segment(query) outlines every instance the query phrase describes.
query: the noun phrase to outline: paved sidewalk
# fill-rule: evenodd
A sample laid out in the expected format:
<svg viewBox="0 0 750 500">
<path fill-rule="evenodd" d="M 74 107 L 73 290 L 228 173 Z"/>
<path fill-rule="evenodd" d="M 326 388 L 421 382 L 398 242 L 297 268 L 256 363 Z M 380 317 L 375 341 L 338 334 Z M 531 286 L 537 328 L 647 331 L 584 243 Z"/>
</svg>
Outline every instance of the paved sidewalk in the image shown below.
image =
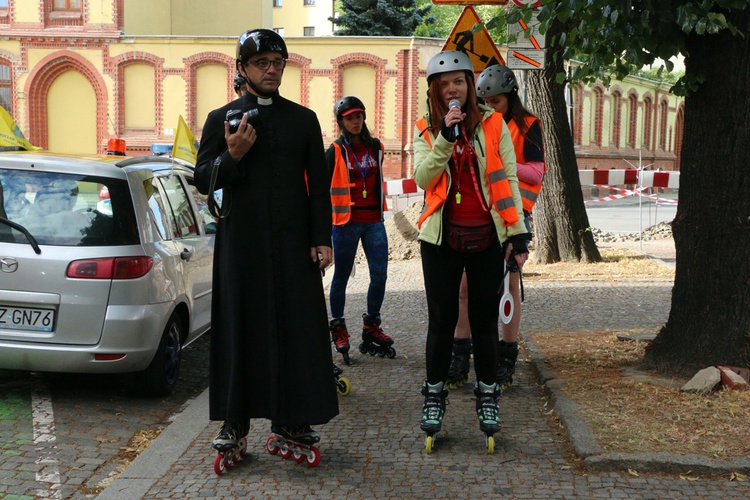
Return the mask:
<svg viewBox="0 0 750 500">
<path fill-rule="evenodd" d="M 418 429 L 422 400 L 419 391 L 424 375 L 424 342 L 427 321 L 420 259 L 390 262 L 388 290 L 383 308 L 383 328 L 395 339 L 396 359 L 386 359 L 358 353 L 358 334 L 352 338 L 355 366 L 342 366 L 353 387 L 350 395 L 339 397 L 341 414 L 329 424 L 320 427 L 322 462 L 314 469 L 264 452 L 270 423 L 254 420 L 249 434 L 248 457 L 218 477 L 213 471 L 214 451 L 209 444 L 221 424 L 208 421 L 208 391 L 191 402 L 147 449 L 99 495 L 99 499 L 174 498 L 472 498 L 564 499 L 573 498 L 692 498 L 750 498 L 750 482 L 731 482 L 724 466 L 703 457 L 601 455 L 591 432 L 577 416 L 574 406 L 556 391 L 553 380 L 541 386 L 537 365 L 544 381 L 551 378 L 534 349 L 520 357 L 514 387 L 501 398 L 502 432 L 496 436 L 495 454 L 486 454 L 484 436 L 478 429 L 470 384 L 451 392 L 442 432 L 438 434 L 432 455 L 424 453 L 424 434 Z M 567 330 L 657 328 L 667 320 L 672 283 L 664 280 L 610 283 L 527 283 L 523 332 Z M 349 286 L 346 310 L 353 333 L 363 310 L 368 276 L 365 266 L 359 266 Z M 696 465 L 704 467 L 699 474 L 719 473 L 725 475 L 689 481 L 676 474 L 649 473 L 644 471 L 673 470 Z M 550 415 L 553 409 L 567 427 L 562 430 Z M 579 468 L 582 458 L 586 457 L 587 471 Z"/>
</svg>

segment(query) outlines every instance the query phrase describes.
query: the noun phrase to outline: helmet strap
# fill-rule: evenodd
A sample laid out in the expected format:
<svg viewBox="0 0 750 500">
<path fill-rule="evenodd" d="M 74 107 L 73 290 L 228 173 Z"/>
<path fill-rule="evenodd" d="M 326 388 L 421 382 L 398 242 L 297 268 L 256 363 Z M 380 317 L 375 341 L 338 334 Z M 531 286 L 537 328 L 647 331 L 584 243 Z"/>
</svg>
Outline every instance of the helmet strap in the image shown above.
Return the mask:
<svg viewBox="0 0 750 500">
<path fill-rule="evenodd" d="M 247 73 L 245 69 L 245 64 L 237 60 L 238 72 L 241 65 L 243 71 L 239 73 L 242 74 L 243 77 L 248 86 L 251 90 L 253 94 L 262 98 L 271 98 L 277 92 L 269 93 L 271 94 L 266 93 L 258 88 L 253 82 L 249 80 L 246 75 Z"/>
</svg>

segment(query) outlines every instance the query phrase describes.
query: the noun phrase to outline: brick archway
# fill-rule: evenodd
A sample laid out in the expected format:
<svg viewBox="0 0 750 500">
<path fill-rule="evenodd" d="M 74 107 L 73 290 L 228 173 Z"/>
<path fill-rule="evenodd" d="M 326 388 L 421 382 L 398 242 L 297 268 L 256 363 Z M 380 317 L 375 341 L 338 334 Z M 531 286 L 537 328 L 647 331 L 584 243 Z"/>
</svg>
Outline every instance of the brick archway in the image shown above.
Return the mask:
<svg viewBox="0 0 750 500">
<path fill-rule="evenodd" d="M 29 109 L 29 140 L 32 144 L 48 149 L 48 133 L 47 120 L 48 114 L 47 97 L 51 86 L 60 75 L 68 71 L 76 71 L 89 81 L 94 91 L 96 99 L 96 105 L 97 135 L 96 140 L 98 152 L 105 153 L 104 133 L 107 129 L 107 94 L 104 82 L 98 70 L 91 65 L 88 61 L 75 52 L 64 50 L 50 55 L 41 60 L 31 72 L 25 84 L 25 92 L 28 97 Z"/>
</svg>

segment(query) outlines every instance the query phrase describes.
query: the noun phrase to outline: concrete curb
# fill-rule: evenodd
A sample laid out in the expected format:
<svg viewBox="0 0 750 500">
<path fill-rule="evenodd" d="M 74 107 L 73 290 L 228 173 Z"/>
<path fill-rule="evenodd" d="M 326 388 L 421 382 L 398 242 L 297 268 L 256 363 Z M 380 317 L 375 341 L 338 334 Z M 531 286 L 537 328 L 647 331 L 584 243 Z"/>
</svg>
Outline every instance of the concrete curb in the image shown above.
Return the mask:
<svg viewBox="0 0 750 500">
<path fill-rule="evenodd" d="M 209 392 L 207 388 L 203 393 L 196 398 L 188 402 L 185 408 L 143 452 L 108 486 L 96 498 L 102 500 L 130 500 L 144 497 L 155 483 L 167 473 L 174 464 L 194 442 L 210 423 L 207 419 L 208 409 Z"/>
<path fill-rule="evenodd" d="M 591 471 L 626 471 L 630 469 L 640 472 L 654 472 L 680 474 L 720 475 L 733 473 L 750 474 L 750 457 L 744 457 L 731 460 L 718 460 L 702 455 L 682 455 L 667 453 L 605 453 L 599 444 L 592 429 L 578 411 L 579 405 L 563 392 L 561 383 L 556 380 L 556 375 L 541 354 L 535 344 L 532 336 L 524 339 L 525 345 L 531 357 L 532 362 L 547 395 L 554 406 L 554 410 L 565 430 L 570 444 L 576 456 L 582 459 L 584 468 Z"/>
</svg>

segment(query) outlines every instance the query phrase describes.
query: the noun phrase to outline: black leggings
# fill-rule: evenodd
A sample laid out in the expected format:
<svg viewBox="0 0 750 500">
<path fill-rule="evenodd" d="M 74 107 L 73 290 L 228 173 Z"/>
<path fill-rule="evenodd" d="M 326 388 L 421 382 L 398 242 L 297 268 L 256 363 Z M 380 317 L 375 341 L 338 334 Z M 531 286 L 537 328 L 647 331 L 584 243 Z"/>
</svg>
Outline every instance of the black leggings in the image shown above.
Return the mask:
<svg viewBox="0 0 750 500">
<path fill-rule="evenodd" d="M 495 353 L 499 335 L 498 327 L 500 290 L 503 270 L 503 246 L 497 241 L 487 250 L 477 253 L 460 253 L 451 249 L 444 241 L 441 246 L 421 242 L 422 264 L 428 310 L 428 329 L 426 345 L 426 363 L 427 381 L 431 384 L 446 381 L 450 365 L 454 333 L 458 318 L 458 298 L 461 279 L 465 268 L 467 276 L 468 292 L 468 312 L 472 335 L 475 371 L 477 380 L 489 385 L 494 383 L 496 375 L 496 360 Z"/>
</svg>

